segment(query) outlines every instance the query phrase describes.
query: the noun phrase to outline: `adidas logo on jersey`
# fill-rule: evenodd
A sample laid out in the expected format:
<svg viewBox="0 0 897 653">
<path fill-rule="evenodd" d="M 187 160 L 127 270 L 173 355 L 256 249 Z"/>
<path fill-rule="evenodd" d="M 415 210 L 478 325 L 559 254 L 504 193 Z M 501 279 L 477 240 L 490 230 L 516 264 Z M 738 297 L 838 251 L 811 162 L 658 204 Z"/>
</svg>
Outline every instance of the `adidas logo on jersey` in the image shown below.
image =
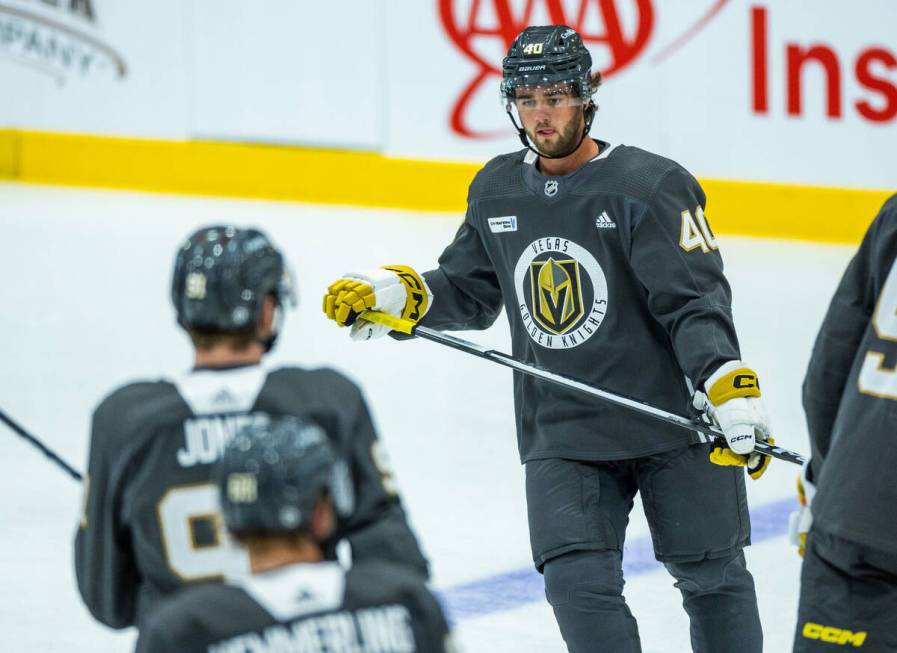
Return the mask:
<svg viewBox="0 0 897 653">
<path fill-rule="evenodd" d="M 615 222 L 609 216 L 605 210 L 599 216 L 595 218 L 595 224 L 596 228 L 601 229 L 616 228 L 617 226 Z"/>
<path fill-rule="evenodd" d="M 295 597 L 295 601 L 298 603 L 306 602 L 314 600 L 317 598 L 313 592 L 306 588 L 301 588 L 297 595 Z"/>
<path fill-rule="evenodd" d="M 214 396 L 212 401 L 217 404 L 226 403 L 232 403 L 236 400 L 234 396 L 229 392 L 227 388 L 223 388 Z"/>
</svg>

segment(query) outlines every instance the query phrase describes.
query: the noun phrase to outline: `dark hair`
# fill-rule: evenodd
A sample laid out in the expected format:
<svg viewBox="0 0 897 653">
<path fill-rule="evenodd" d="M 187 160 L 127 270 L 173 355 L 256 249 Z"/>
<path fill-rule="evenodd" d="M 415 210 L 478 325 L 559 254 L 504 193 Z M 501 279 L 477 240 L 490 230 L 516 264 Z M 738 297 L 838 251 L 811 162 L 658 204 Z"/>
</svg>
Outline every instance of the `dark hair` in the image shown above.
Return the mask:
<svg viewBox="0 0 897 653">
<path fill-rule="evenodd" d="M 186 329 L 195 348 L 200 351 L 208 351 L 219 345 L 227 345 L 231 350 L 244 351 L 254 342 L 258 340 L 257 335 L 257 328 L 255 324 L 250 328 L 234 331 L 214 331 L 192 328 Z"/>
<path fill-rule="evenodd" d="M 266 542 L 277 539 L 292 544 L 301 544 L 305 539 L 312 538 L 311 526 L 310 522 L 290 530 L 248 529 L 241 529 L 231 530 L 230 533 L 237 542 L 245 546 L 251 541 L 258 546 L 264 547 Z M 319 502 L 327 502 L 332 508 L 330 492 L 326 489 L 322 489 L 315 504 L 316 510 Z"/>
<path fill-rule="evenodd" d="M 240 544 L 247 547 L 251 544 L 256 548 L 263 549 L 269 546 L 275 542 L 280 541 L 292 546 L 299 546 L 309 539 L 311 539 L 311 534 L 308 528 L 302 528 L 291 531 L 244 530 L 242 531 L 231 531 L 231 536 Z"/>
</svg>

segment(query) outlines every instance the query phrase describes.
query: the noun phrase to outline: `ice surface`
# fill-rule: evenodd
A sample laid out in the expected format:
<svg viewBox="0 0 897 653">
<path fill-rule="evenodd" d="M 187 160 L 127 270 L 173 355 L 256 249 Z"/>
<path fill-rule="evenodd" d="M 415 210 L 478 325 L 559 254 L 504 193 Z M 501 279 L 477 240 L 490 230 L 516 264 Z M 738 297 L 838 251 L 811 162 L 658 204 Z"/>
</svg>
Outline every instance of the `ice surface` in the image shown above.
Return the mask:
<svg viewBox="0 0 897 653">
<path fill-rule="evenodd" d="M 390 449 L 411 519 L 433 564 L 434 582 L 452 609 L 459 637 L 467 652 L 559 652 L 565 649 L 530 562 L 523 487 L 514 434 L 510 371 L 429 342 L 352 343 L 320 314 L 320 298 L 327 283 L 343 272 L 394 262 L 429 268 L 460 223 L 461 217 L 376 210 L 0 184 L 0 221 L 4 241 L 0 257 L 0 333 L 5 344 L 0 367 L 0 406 L 79 468 L 85 465 L 90 412 L 105 393 L 128 380 L 173 375 L 190 367 L 189 341 L 176 327 L 168 298 L 171 262 L 182 238 L 199 225 L 220 222 L 261 225 L 287 253 L 299 278 L 300 308 L 289 317 L 273 362 L 334 366 L 351 376 L 364 387 L 383 438 Z M 130 650 L 133 632 L 117 633 L 93 622 L 76 593 L 70 545 L 80 507 L 79 486 L 0 424 L 0 511 L 3 527 L 0 543 L 0 650 L 109 652 Z M 759 371 L 780 444 L 807 453 L 799 387 L 817 328 L 853 248 L 720 237 L 745 360 Z M 789 651 L 798 594 L 799 560 L 784 536 L 797 468 L 777 461 L 762 480 L 749 486 L 756 542 L 746 553 L 757 583 L 768 652 Z M 678 653 L 689 650 L 687 622 L 671 578 L 651 561 L 647 525 L 637 505 L 628 533 L 626 597 L 639 622 L 645 652 Z M 504 319 L 489 331 L 463 336 L 508 351 Z"/>
</svg>

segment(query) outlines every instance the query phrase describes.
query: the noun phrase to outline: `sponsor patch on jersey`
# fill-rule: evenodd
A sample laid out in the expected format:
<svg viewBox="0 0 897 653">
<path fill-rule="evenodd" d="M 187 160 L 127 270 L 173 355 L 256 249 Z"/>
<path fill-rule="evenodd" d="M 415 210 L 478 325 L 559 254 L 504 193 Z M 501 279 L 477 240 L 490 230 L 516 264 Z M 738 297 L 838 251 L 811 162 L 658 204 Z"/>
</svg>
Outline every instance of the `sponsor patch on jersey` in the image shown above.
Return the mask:
<svg viewBox="0 0 897 653">
<path fill-rule="evenodd" d="M 517 231 L 517 216 L 500 216 L 498 217 L 493 217 L 488 219 L 488 224 L 492 233 L 500 233 Z"/>
<path fill-rule="evenodd" d="M 613 229 L 617 227 L 616 223 L 611 218 L 606 211 L 602 211 L 602 212 L 599 216 L 595 218 L 595 224 L 596 228 L 601 229 Z"/>
<path fill-rule="evenodd" d="M 553 349 L 567 349 L 579 346 L 595 334 L 603 321 L 608 305 L 607 283 L 602 269 L 595 258 L 587 249 L 568 239 L 560 237 L 545 237 L 533 241 L 522 252 L 515 268 L 515 285 L 521 319 L 530 338 L 539 345 Z"/>
</svg>

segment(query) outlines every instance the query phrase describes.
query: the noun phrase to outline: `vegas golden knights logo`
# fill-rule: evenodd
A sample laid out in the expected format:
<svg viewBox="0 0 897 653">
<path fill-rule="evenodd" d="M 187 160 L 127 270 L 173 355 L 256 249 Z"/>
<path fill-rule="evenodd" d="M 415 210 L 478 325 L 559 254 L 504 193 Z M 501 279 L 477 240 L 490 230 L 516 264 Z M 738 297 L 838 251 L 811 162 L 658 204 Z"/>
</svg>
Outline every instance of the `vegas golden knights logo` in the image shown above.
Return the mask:
<svg viewBox="0 0 897 653">
<path fill-rule="evenodd" d="M 535 261 L 530 264 L 530 276 L 534 318 L 544 328 L 551 333 L 559 335 L 563 334 L 579 321 L 583 314 L 582 287 L 581 289 L 579 264 L 575 259 L 557 260 L 550 258 L 544 261 Z"/>
<path fill-rule="evenodd" d="M 513 325 L 521 328 L 534 343 L 547 349 L 571 349 L 584 344 L 597 334 L 609 309 L 607 280 L 601 266 L 590 251 L 570 239 L 553 235 L 546 235 L 535 240 L 522 249 L 514 269 L 514 283 L 520 322 Z"/>
</svg>

